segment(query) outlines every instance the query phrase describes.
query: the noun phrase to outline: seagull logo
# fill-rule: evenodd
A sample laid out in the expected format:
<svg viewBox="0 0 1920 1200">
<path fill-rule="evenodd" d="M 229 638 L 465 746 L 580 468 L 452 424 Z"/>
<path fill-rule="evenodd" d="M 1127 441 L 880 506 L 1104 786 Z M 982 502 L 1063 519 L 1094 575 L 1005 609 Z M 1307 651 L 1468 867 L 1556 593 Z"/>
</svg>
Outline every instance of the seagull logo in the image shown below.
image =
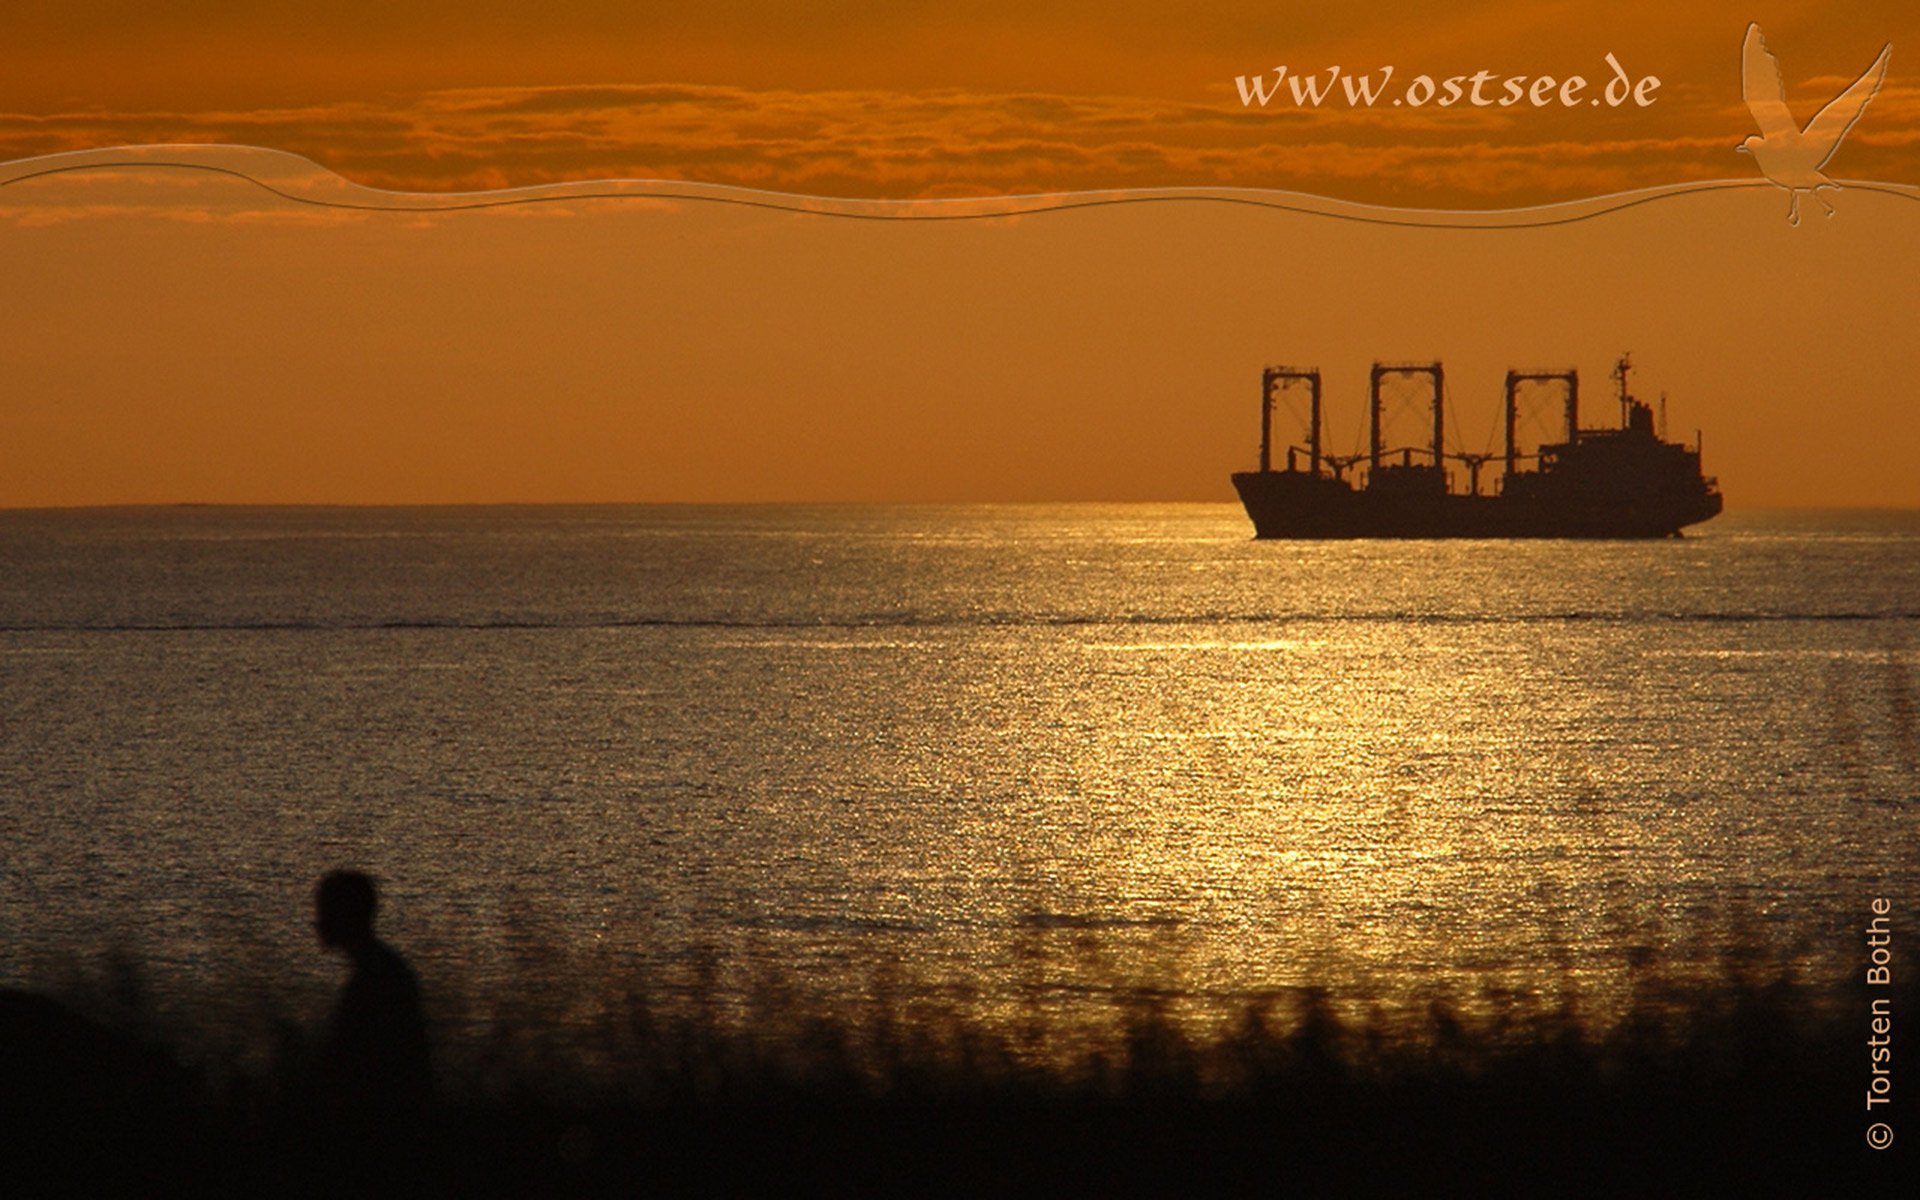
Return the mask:
<svg viewBox="0 0 1920 1200">
<path fill-rule="evenodd" d="M 1803 130 L 1798 126 L 1787 107 L 1778 63 L 1766 47 L 1758 23 L 1749 23 L 1743 44 L 1742 79 L 1745 101 L 1761 133 L 1747 138 L 1735 149 L 1751 154 L 1768 180 L 1790 192 L 1789 223 L 1798 225 L 1800 193 L 1809 192 L 1819 199 L 1829 218 L 1833 208 L 1819 193 L 1820 188 L 1840 188 L 1821 171 L 1882 83 L 1892 47 L 1885 45 L 1870 68 L 1816 114 Z"/>
</svg>

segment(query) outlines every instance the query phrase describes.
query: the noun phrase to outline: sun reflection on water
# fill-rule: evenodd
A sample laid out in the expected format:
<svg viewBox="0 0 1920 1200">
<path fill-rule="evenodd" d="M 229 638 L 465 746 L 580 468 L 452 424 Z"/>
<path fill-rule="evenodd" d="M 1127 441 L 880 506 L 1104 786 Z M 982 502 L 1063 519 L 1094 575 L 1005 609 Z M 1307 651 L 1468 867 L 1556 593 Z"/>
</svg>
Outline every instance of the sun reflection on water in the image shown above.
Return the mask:
<svg viewBox="0 0 1920 1200">
<path fill-rule="evenodd" d="M 383 554 L 436 567 L 388 575 L 363 540 L 218 538 L 104 532 L 40 574 L 0 622 L 15 719 L 0 729 L 11 796 L 0 832 L 15 849 L 3 946 L 16 981 L 93 944 L 128 945 L 174 995 L 215 992 L 243 973 L 270 976 L 287 1004 L 322 1004 L 331 976 L 305 939 L 304 892 L 322 868 L 354 861 L 388 881 L 392 932 L 436 986 L 443 1020 L 473 1044 L 529 1020 L 608 1036 L 640 1008 L 753 1028 L 778 1012 L 996 1032 L 1037 1056 L 1069 1059 L 1112 1046 L 1144 1005 L 1204 1042 L 1269 1006 L 1285 1020 L 1317 993 L 1349 1024 L 1388 1038 L 1425 1036 L 1435 1004 L 1478 1028 L 1559 1013 L 1589 1036 L 1715 990 L 1753 963 L 1837 995 L 1855 947 L 1832 936 L 1871 887 L 1912 895 L 1916 783 L 1906 605 L 1920 556 L 1870 541 L 1853 578 L 1820 571 L 1784 584 L 1780 543 L 1752 531 L 1679 545 L 1258 545 L 1230 509 L 1194 508 L 636 512 L 624 523 L 524 514 L 542 533 L 507 536 L 454 514 L 408 516 Z M 32 608 L 61 586 L 92 625 Z M 1675 554 L 1712 560 L 1711 573 L 1671 570 Z M 170 520 L 245 524 L 245 515 L 205 513 Z"/>
</svg>

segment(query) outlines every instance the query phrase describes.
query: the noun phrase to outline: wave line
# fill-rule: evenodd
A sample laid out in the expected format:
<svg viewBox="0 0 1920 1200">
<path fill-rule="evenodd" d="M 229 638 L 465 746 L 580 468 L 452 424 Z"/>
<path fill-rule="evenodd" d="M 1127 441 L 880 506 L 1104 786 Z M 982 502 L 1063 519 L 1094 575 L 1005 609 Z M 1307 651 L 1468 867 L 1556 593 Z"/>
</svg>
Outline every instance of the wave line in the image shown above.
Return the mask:
<svg viewBox="0 0 1920 1200">
<path fill-rule="evenodd" d="M 1697 181 L 1520 208 L 1481 210 L 1389 208 L 1300 193 L 1238 188 L 1148 188 L 929 199 L 859 199 L 793 194 L 718 184 L 669 180 L 608 180 L 568 182 L 482 192 L 429 193 L 388 191 L 360 185 L 300 155 L 262 147 L 224 144 L 181 146 L 129 146 L 36 157 L 0 164 L 0 188 L 64 175 L 131 169 L 196 171 L 233 178 L 290 203 L 338 211 L 404 213 L 448 213 L 589 200 L 648 200 L 693 201 L 832 218 L 877 221 L 972 221 L 1149 204 L 1223 204 L 1391 227 L 1458 229 L 1535 229 L 1566 225 L 1647 205 L 1661 200 L 1716 191 L 1776 187 L 1764 178 Z M 354 196 L 339 198 L 310 194 L 244 166 L 190 159 L 187 152 L 221 158 L 268 156 L 274 163 L 298 166 L 311 182 L 350 190 Z M 1920 201 L 1920 187 L 1873 181 L 1845 181 L 1843 187 Z"/>
</svg>

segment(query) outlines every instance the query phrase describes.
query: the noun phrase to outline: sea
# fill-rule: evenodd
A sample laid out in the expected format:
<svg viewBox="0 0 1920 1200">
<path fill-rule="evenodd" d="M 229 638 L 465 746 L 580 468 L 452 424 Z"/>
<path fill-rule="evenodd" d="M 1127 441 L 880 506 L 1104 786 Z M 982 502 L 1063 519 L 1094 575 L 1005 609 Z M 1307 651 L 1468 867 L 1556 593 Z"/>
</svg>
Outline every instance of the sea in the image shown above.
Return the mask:
<svg viewBox="0 0 1920 1200">
<path fill-rule="evenodd" d="M 380 932 L 415 965 L 444 1060 L 477 1071 L 507 1044 L 589 1064 L 636 1021 L 734 1030 L 920 1028 L 1058 1062 L 1103 1053 L 1148 1015 L 1198 1044 L 1314 1002 L 1385 1039 L 1428 1037 L 1438 1014 L 1471 1031 L 1550 1013 L 1596 1041 L 1629 1021 L 1676 1019 L 1731 988 L 1779 982 L 1837 1010 L 1858 992 L 1875 898 L 1918 936 L 1920 512 L 1732 511 L 1674 541 L 1257 541 L 1235 505 L 1064 505 L 321 508 L 168 507 L 0 512 L 0 981 L 127 1012 L 206 1058 L 258 1063 L 276 1034 L 320 1023 L 344 969 L 312 936 L 311 889 L 327 869 L 362 868 L 380 881 Z"/>
</svg>

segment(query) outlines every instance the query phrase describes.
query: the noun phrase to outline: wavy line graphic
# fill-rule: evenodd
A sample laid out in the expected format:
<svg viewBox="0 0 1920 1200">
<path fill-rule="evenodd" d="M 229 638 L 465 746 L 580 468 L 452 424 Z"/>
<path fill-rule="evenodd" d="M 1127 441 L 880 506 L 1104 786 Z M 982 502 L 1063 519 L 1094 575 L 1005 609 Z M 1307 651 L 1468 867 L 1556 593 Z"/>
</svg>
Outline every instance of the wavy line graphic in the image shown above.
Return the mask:
<svg viewBox="0 0 1920 1200">
<path fill-rule="evenodd" d="M 1491 210 L 1452 210 L 1384 207 L 1278 190 L 1224 187 L 1190 187 L 1023 194 L 977 198 L 845 199 L 685 181 L 621 179 L 570 182 L 476 192 L 432 193 L 386 191 L 357 184 L 302 156 L 269 148 L 239 145 L 186 144 L 112 147 L 15 160 L 0 165 L 0 198 L 9 198 L 8 189 L 56 177 L 135 170 L 197 172 L 234 178 L 288 203 L 337 210 L 390 213 L 446 213 L 576 201 L 659 200 L 710 203 L 857 220 L 904 221 L 978 220 L 1136 205 L 1209 204 L 1242 206 L 1364 224 L 1436 229 L 1532 229 L 1570 224 L 1671 199 L 1712 192 L 1774 188 L 1765 177 L 1695 181 L 1537 206 Z M 1847 181 L 1843 187 L 1920 201 L 1920 186 L 1871 181 Z"/>
</svg>

